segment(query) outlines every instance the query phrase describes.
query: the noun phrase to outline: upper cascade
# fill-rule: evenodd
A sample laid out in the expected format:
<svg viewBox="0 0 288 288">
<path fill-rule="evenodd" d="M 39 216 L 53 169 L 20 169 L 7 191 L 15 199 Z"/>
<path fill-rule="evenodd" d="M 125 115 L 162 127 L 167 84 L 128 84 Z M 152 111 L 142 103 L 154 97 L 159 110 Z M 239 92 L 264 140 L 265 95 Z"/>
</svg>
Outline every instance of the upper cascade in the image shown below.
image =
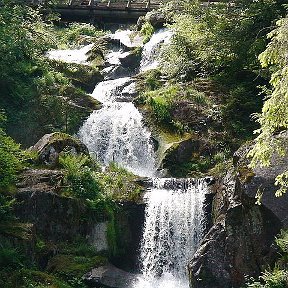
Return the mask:
<svg viewBox="0 0 288 288">
<path fill-rule="evenodd" d="M 141 176 L 148 176 L 152 177 L 156 171 L 155 164 L 155 157 L 150 133 L 143 125 L 142 116 L 132 103 L 123 103 L 116 102 L 105 104 L 102 109 L 94 112 L 83 125 L 79 132 L 79 136 L 83 142 L 88 148 L 91 153 L 95 155 L 98 160 L 106 166 L 112 161 L 117 163 L 126 168 L 135 174 Z"/>
<path fill-rule="evenodd" d="M 144 45 L 143 49 L 141 62 L 140 67 L 140 72 L 144 72 L 152 69 L 156 69 L 159 65 L 159 56 L 161 51 L 160 47 L 164 44 L 168 44 L 170 42 L 171 38 L 173 35 L 172 31 L 166 28 L 162 28 L 154 33 L 150 40 Z"/>
<path fill-rule="evenodd" d="M 90 152 L 95 155 L 100 162 L 107 166 L 111 162 L 115 162 L 126 168 L 137 175 L 152 177 L 156 175 L 156 157 L 150 131 L 144 126 L 142 116 L 138 110 L 131 101 L 135 95 L 136 86 L 135 81 L 131 76 L 135 75 L 139 69 L 129 71 L 122 67 L 121 60 L 126 57 L 131 53 L 128 48 L 140 46 L 140 37 L 133 35 L 136 33 L 129 30 L 115 32 L 115 34 L 109 35 L 110 39 L 119 40 L 119 43 L 110 50 L 105 59 L 106 66 L 103 71 L 106 80 L 98 84 L 93 91 L 92 96 L 103 103 L 102 110 L 94 111 L 81 128 L 78 134 L 83 143 L 86 144 Z M 143 46 L 142 60 L 145 58 L 144 65 L 149 65 L 146 70 L 157 67 L 156 58 L 162 43 L 167 42 L 171 33 L 166 29 L 161 29 L 152 36 L 151 40 Z"/>
</svg>

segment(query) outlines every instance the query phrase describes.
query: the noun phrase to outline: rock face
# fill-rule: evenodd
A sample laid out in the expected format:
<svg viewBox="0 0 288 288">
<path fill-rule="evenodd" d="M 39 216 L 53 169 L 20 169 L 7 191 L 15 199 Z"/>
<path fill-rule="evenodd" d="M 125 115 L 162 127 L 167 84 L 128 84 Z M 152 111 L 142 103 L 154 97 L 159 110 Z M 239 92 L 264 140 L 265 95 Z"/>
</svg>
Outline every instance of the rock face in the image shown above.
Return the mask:
<svg viewBox="0 0 288 288">
<path fill-rule="evenodd" d="M 41 235 L 44 239 L 52 241 L 70 241 L 80 236 L 85 237 L 89 234 L 90 224 L 85 220 L 89 214 L 87 207 L 80 201 L 76 199 L 67 198 L 59 196 L 52 192 L 36 191 L 30 191 L 26 190 L 16 194 L 16 199 L 18 204 L 15 208 L 15 213 L 21 222 L 33 223 L 37 235 Z"/>
<path fill-rule="evenodd" d="M 88 155 L 89 153 L 87 147 L 79 140 L 67 134 L 55 132 L 56 133 L 47 134 L 42 137 L 35 145 L 29 148 L 30 151 L 34 151 L 38 153 L 38 159 L 39 163 L 47 165 L 51 167 L 57 166 L 60 152 L 64 151 L 69 152 L 67 151 L 77 154 L 83 154 Z"/>
<path fill-rule="evenodd" d="M 167 20 L 164 14 L 158 11 L 154 11 L 147 13 L 145 17 L 139 17 L 138 21 L 137 22 L 137 29 L 140 30 L 141 30 L 142 25 L 146 22 L 148 22 L 156 29 L 162 28 L 167 21 Z"/>
<path fill-rule="evenodd" d="M 173 144 L 165 153 L 164 159 L 163 159 L 161 164 L 161 168 L 167 169 L 171 176 L 179 177 L 178 173 L 181 172 L 181 166 L 188 162 L 193 160 L 198 161 L 199 157 L 212 155 L 214 149 L 208 144 L 203 140 L 198 138 L 194 139 L 190 138 Z"/>
<path fill-rule="evenodd" d="M 117 215 L 116 213 L 115 218 L 115 222 L 114 222 L 116 233 L 116 253 L 110 257 L 111 262 L 118 267 L 127 271 L 138 271 L 138 266 L 139 246 L 141 241 L 142 233 L 142 229 L 144 224 L 145 208 L 145 204 L 139 204 L 131 202 L 118 203 Z"/>
<path fill-rule="evenodd" d="M 83 278 L 86 284 L 90 287 L 98 287 L 119 288 L 123 288 L 132 287 L 132 285 L 136 280 L 138 275 L 126 272 L 110 264 L 105 266 L 104 266 L 93 269 L 92 271 L 86 274 Z"/>
<path fill-rule="evenodd" d="M 247 167 L 248 162 L 246 156 L 250 146 L 244 146 L 235 153 L 234 162 L 234 167 L 235 171 L 233 175 L 229 175 L 223 180 L 214 185 L 215 194 L 213 202 L 213 226 L 204 238 L 189 265 L 190 285 L 194 288 L 222 288 L 241 287 L 245 281 L 245 276 L 252 276 L 257 277 L 263 269 L 269 265 L 273 265 L 277 255 L 276 249 L 273 243 L 277 235 L 282 227 L 287 228 L 287 223 L 288 196 L 287 194 L 280 198 L 276 198 L 274 194 L 277 188 L 274 185 L 275 177 L 287 169 L 288 162 L 288 158 L 280 159 L 276 154 L 272 158 L 272 163 L 271 167 L 265 168 L 257 168 L 253 170 Z M 262 203 L 260 206 L 255 204 L 255 196 L 259 191 L 263 192 Z"/>
</svg>

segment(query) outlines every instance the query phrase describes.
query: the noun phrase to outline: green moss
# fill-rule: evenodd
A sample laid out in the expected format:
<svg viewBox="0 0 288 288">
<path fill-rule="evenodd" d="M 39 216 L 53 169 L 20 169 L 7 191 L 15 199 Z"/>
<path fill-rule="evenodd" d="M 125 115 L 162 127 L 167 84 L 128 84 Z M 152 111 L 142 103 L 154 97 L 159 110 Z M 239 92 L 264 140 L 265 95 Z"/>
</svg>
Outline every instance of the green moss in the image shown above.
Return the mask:
<svg viewBox="0 0 288 288">
<path fill-rule="evenodd" d="M 26 240 L 30 240 L 32 239 L 32 235 L 33 225 L 29 223 L 22 223 L 16 221 L 16 220 L 13 220 L 9 221 L 1 221 L 0 224 L 0 233 L 5 235 L 14 237 L 19 239 Z"/>
<path fill-rule="evenodd" d="M 63 281 L 52 275 L 48 274 L 44 272 L 27 269 L 24 268 L 16 271 L 0 271 L 0 286 L 4 288 L 47 288 L 71 288 L 73 287 Z"/>
<path fill-rule="evenodd" d="M 241 166 L 240 168 L 239 166 L 237 170 L 239 174 L 239 178 L 242 183 L 249 183 L 251 180 L 255 175 L 254 170 L 246 166 Z"/>
<path fill-rule="evenodd" d="M 100 256 L 86 257 L 82 256 L 68 255 L 60 254 L 51 258 L 48 263 L 47 270 L 50 274 L 51 273 L 58 275 L 63 276 L 68 279 L 72 277 L 81 277 L 86 273 L 93 268 L 107 264 L 107 258 Z"/>
<path fill-rule="evenodd" d="M 154 28 L 151 24 L 150 22 L 145 22 L 142 26 L 140 33 L 144 36 L 143 43 L 147 43 L 149 41 L 152 36 L 154 32 Z"/>
</svg>

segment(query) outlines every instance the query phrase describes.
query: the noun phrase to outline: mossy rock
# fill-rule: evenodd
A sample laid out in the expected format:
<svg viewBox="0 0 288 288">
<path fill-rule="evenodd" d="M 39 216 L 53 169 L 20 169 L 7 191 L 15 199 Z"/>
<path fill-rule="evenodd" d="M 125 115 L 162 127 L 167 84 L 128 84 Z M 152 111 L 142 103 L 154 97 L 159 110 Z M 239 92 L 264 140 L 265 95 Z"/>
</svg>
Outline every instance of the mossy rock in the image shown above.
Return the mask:
<svg viewBox="0 0 288 288">
<path fill-rule="evenodd" d="M 54 167 L 58 165 L 59 155 L 62 152 L 70 152 L 76 154 L 82 154 L 89 155 L 88 149 L 80 140 L 65 133 L 55 132 L 56 133 L 47 134 L 42 137 L 35 145 L 29 148 L 29 150 L 37 153 L 38 155 L 37 159 L 38 163 L 48 165 L 46 166 Z"/>
<path fill-rule="evenodd" d="M 58 71 L 62 73 L 67 77 L 72 80 L 72 83 L 77 87 L 81 88 L 87 92 L 91 94 L 96 84 L 103 80 L 103 77 L 100 72 L 99 68 L 97 66 L 93 66 L 85 65 L 74 63 L 68 63 L 60 61 L 50 60 L 52 64 L 56 69 Z"/>
<path fill-rule="evenodd" d="M 0 286 L 7 288 L 19 288 L 34 287 L 38 287 L 45 288 L 43 287 L 56 288 L 72 288 L 70 285 L 59 279 L 53 275 L 48 274 L 44 272 L 27 269 L 19 269 L 21 270 L 9 271 L 4 271 L 0 272 Z"/>
<path fill-rule="evenodd" d="M 47 268 L 47 272 L 60 275 L 65 275 L 68 277 L 81 277 L 90 270 L 97 267 L 102 266 L 107 264 L 107 258 L 102 256 L 87 257 L 71 255 L 66 255 L 58 254 L 49 260 Z"/>
</svg>

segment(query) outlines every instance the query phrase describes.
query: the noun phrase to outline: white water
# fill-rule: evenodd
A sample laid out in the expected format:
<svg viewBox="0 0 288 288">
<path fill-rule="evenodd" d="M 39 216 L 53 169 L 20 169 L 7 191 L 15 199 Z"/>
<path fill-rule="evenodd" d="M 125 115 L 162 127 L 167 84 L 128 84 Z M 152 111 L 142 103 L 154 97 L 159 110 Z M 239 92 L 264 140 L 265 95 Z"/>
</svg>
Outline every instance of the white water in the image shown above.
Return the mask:
<svg viewBox="0 0 288 288">
<path fill-rule="evenodd" d="M 159 287 L 188 288 L 188 276 L 186 270 L 189 260 L 191 260 L 194 253 L 201 238 L 204 214 L 203 213 L 203 204 L 205 197 L 205 191 L 207 188 L 205 182 L 200 180 L 184 179 L 179 180 L 166 178 L 155 179 L 153 182 L 153 187 L 147 194 L 147 204 L 145 218 L 145 224 L 141 248 L 140 262 L 142 265 L 142 275 L 133 288 L 157 288 Z"/>
<path fill-rule="evenodd" d="M 138 47 L 142 46 L 143 41 L 143 37 L 140 36 L 139 33 L 135 34 L 136 33 L 130 30 L 126 30 L 122 31 L 120 30 L 118 31 L 117 31 L 113 34 L 109 36 L 113 38 L 114 39 L 116 39 L 120 41 L 120 43 L 121 43 L 127 47 Z"/>
<path fill-rule="evenodd" d="M 140 258 L 142 275 L 131 288 L 188 288 L 187 265 L 195 250 L 202 235 L 203 205 L 206 187 L 204 181 L 188 179 L 154 178 L 152 187 L 146 195 L 147 204 L 145 214 L 145 223 L 141 245 L 141 253 Z M 121 31 L 115 33 L 112 38 L 119 39 L 122 44 L 117 49 L 109 52 L 106 57 L 107 66 L 104 70 L 105 79 L 116 79 L 103 81 L 97 85 L 91 95 L 103 103 L 102 109 L 93 112 L 81 128 L 78 134 L 80 138 L 88 148 L 104 166 L 113 161 L 138 175 L 143 176 L 155 177 L 156 172 L 155 155 L 151 141 L 151 132 L 144 126 L 142 116 L 130 100 L 135 90 L 135 83 L 132 77 L 122 77 L 116 72 L 121 63 L 120 59 L 128 55 L 121 46 L 132 47 L 139 46 L 140 41 L 137 37 L 132 40 L 132 31 Z M 165 28 L 155 33 L 149 42 L 144 45 L 140 67 L 141 72 L 156 68 L 159 64 L 157 58 L 160 52 L 161 45 L 169 42 L 172 33 Z M 77 50 L 55 51 L 49 52 L 48 57 L 74 63 L 88 64 L 86 53 L 92 48 L 88 46 Z"/>
<path fill-rule="evenodd" d="M 83 142 L 88 148 L 91 153 L 95 155 L 102 164 L 107 165 L 113 161 L 126 168 L 137 175 L 153 177 L 156 173 L 155 155 L 151 139 L 151 134 L 143 124 L 142 116 L 132 102 L 128 102 L 132 99 L 128 95 L 132 95 L 135 90 L 135 83 L 132 77 L 122 77 L 120 75 L 114 80 L 107 80 L 98 84 L 92 94 L 92 96 L 103 103 L 103 109 L 93 112 L 81 128 L 78 135 Z M 106 62 L 108 66 L 104 69 L 105 77 L 109 79 L 109 72 L 112 74 L 115 68 L 121 64 L 120 59 L 126 56 L 130 52 L 125 52 L 120 45 L 117 51 L 114 50 L 109 52 L 106 57 Z M 161 30 L 154 35 L 149 42 L 144 45 L 143 50 L 143 56 L 159 52 L 159 46 L 167 37 L 167 30 Z M 111 38 L 118 39 L 127 47 L 133 47 L 138 45 L 137 37 L 131 40 L 132 31 L 118 31 L 114 35 L 110 35 Z M 143 65 L 149 65 L 157 68 L 156 58 L 151 56 Z"/>
<path fill-rule="evenodd" d="M 117 163 L 131 171 L 137 175 L 144 176 L 152 176 L 155 172 L 155 161 L 153 147 L 150 140 L 151 134 L 143 125 L 142 120 L 142 116 L 132 103 L 118 102 L 113 102 L 104 105 L 102 109 L 94 112 L 83 125 L 79 132 L 79 136 L 81 139 L 87 146 L 90 152 L 94 154 L 101 163 L 107 165 L 112 161 Z"/>
<path fill-rule="evenodd" d="M 164 28 L 154 33 L 155 34 L 151 37 L 150 41 L 145 44 L 143 48 L 142 57 L 140 67 L 140 71 L 143 72 L 153 69 L 157 68 L 159 66 L 159 62 L 158 60 L 161 46 L 169 43 L 173 34 L 170 30 Z"/>
<path fill-rule="evenodd" d="M 94 44 L 90 44 L 78 49 L 54 50 L 52 50 L 47 53 L 47 57 L 50 59 L 61 61 L 69 63 L 74 63 L 88 65 L 87 59 L 88 57 L 87 53 L 90 51 Z"/>
</svg>

